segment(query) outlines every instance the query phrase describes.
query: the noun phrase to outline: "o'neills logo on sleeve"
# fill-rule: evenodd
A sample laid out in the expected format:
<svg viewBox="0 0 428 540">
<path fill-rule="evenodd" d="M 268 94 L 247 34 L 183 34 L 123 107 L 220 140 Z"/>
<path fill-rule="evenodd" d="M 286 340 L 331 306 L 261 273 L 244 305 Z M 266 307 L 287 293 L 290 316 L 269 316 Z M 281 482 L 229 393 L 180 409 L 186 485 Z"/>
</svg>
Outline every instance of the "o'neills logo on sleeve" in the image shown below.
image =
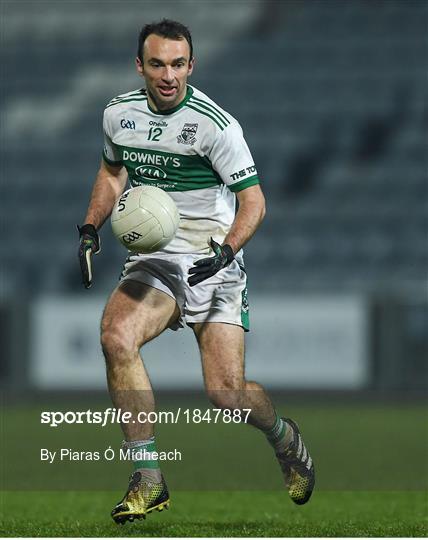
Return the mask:
<svg viewBox="0 0 428 540">
<path fill-rule="evenodd" d="M 164 166 L 171 166 L 177 168 L 181 167 L 180 159 L 177 157 L 164 155 L 160 155 L 153 153 L 146 153 L 143 151 L 132 151 L 124 150 L 122 159 L 129 162 L 155 166 L 161 167 Z"/>
</svg>

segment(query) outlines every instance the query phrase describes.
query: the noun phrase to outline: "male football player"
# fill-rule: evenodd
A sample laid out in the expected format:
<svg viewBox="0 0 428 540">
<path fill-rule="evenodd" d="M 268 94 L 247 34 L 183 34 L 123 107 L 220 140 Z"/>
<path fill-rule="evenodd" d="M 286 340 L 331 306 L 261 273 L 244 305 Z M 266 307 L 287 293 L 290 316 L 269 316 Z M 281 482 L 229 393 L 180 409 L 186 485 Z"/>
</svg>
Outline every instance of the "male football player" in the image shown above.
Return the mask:
<svg viewBox="0 0 428 540">
<path fill-rule="evenodd" d="M 104 151 L 84 223 L 80 228 L 79 254 L 84 286 L 90 287 L 92 280 L 91 256 L 100 250 L 98 231 L 110 214 L 116 200 L 123 191 L 128 177 L 132 186 L 151 184 L 166 190 L 174 200 L 180 213 L 180 225 L 175 237 L 164 249 L 152 254 L 131 254 L 126 261 L 120 282 L 107 303 L 101 325 L 101 341 L 106 362 L 108 386 L 115 407 L 132 413 L 134 419 L 140 411 L 154 411 L 154 398 L 149 378 L 139 353 L 141 347 L 168 328 L 177 329 L 185 323 L 191 327 L 196 337 L 200 352 L 206 391 L 212 403 L 222 409 L 252 409 L 247 421 L 265 434 L 277 457 L 291 498 L 297 505 L 309 501 L 314 485 L 314 466 L 295 422 L 277 414 L 264 390 L 258 383 L 246 381 L 244 371 L 244 331 L 248 331 L 248 309 L 242 247 L 252 237 L 265 214 L 265 203 L 254 163 L 238 122 L 202 92 L 186 83 L 194 68 L 193 46 L 189 30 L 180 23 L 165 20 L 143 27 L 139 37 L 136 69 L 145 80 L 145 88 L 120 95 L 109 102 L 104 113 Z M 118 523 L 143 517 L 155 509 L 161 510 L 169 505 L 169 494 L 157 460 L 153 423 L 130 422 L 122 425 L 125 439 L 123 447 L 134 452 L 134 470 L 125 497 L 113 508 L 112 517 Z M 235 214 L 236 198 L 240 206 Z"/>
</svg>

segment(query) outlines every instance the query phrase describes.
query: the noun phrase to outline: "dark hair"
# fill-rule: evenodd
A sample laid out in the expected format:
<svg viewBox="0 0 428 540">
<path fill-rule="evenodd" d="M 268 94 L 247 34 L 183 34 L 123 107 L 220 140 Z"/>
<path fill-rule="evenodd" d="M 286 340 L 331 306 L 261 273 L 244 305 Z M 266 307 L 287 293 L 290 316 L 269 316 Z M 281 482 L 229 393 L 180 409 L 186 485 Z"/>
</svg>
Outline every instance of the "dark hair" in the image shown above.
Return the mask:
<svg viewBox="0 0 428 540">
<path fill-rule="evenodd" d="M 167 19 L 164 19 L 159 22 L 148 24 L 143 27 L 139 35 L 137 56 L 143 64 L 143 46 L 146 39 L 149 35 L 153 34 L 173 40 L 179 40 L 186 39 L 190 48 L 190 61 L 193 57 L 193 48 L 191 35 L 189 29 L 185 26 L 178 22 Z"/>
</svg>

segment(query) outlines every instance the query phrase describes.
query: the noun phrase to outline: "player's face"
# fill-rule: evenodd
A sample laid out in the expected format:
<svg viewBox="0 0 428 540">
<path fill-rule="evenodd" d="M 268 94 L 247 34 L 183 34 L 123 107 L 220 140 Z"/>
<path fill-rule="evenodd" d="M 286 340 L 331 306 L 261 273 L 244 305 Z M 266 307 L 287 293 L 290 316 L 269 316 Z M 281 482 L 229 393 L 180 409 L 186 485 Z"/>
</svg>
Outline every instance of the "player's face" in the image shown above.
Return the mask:
<svg viewBox="0 0 428 540">
<path fill-rule="evenodd" d="M 157 110 L 166 110 L 174 107 L 180 103 L 184 98 L 186 93 L 186 85 L 188 76 L 192 73 L 193 67 L 193 59 L 190 59 L 190 48 L 186 39 L 176 40 L 167 39 L 151 33 L 144 42 L 143 51 L 143 65 L 138 58 L 136 59 L 137 71 L 143 76 L 145 80 L 151 106 L 155 106 Z"/>
</svg>

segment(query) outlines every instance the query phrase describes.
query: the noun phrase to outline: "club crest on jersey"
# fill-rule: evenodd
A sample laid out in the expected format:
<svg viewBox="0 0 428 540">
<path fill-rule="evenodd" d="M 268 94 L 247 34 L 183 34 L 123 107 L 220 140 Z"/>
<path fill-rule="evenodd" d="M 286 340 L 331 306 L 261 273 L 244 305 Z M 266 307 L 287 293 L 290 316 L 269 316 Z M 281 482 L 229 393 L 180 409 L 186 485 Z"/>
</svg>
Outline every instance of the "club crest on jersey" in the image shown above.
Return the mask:
<svg viewBox="0 0 428 540">
<path fill-rule="evenodd" d="M 196 141 L 197 140 L 195 136 L 198 128 L 198 124 L 195 124 L 185 123 L 182 129 L 181 133 L 177 138 L 177 142 L 180 143 L 189 145 L 193 145 Z"/>
</svg>

